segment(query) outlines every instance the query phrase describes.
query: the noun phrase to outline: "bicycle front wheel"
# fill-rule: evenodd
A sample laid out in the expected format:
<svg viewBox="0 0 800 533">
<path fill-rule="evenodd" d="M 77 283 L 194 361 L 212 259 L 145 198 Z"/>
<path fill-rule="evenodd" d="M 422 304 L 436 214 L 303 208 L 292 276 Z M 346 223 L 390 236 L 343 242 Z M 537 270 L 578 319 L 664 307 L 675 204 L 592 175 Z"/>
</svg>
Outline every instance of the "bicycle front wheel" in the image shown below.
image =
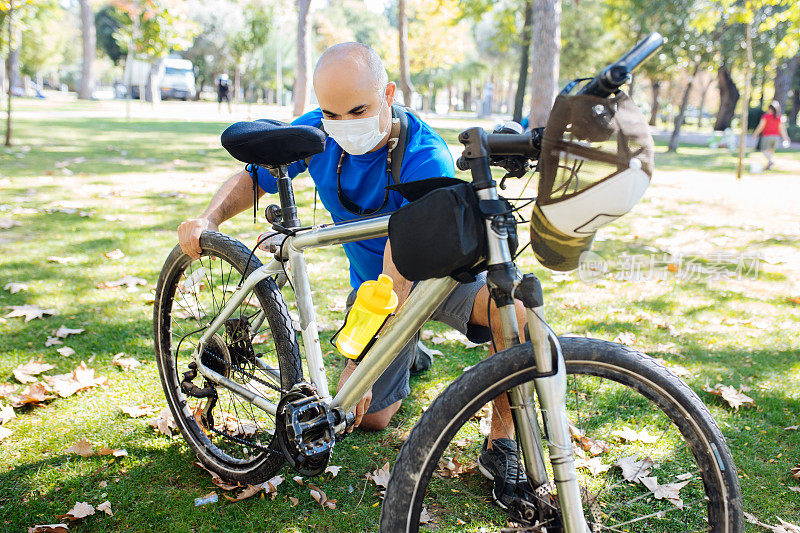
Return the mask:
<svg viewBox="0 0 800 533">
<path fill-rule="evenodd" d="M 688 531 L 738 532 L 743 529 L 742 504 L 736 469 L 725 440 L 707 408 L 687 385 L 650 357 L 623 346 L 602 340 L 567 337 L 560 339 L 567 372 L 567 402 L 586 519 L 592 531 L 626 531 L 659 532 Z M 509 517 L 490 502 L 491 485 L 478 474 L 463 473 L 454 477 L 454 470 L 440 467 L 454 459 L 458 465 L 468 465 L 477 457 L 483 441 L 476 415 L 487 402 L 516 386 L 534 379 L 533 358 L 529 342 L 493 355 L 460 376 L 431 405 L 410 434 L 395 463 L 382 511 L 381 532 L 417 532 L 423 507 L 440 525 L 439 531 L 499 531 L 509 527 Z M 554 498 L 544 497 L 537 501 L 546 519 L 538 525 L 528 524 L 524 531 L 558 531 L 560 511 Z"/>
<path fill-rule="evenodd" d="M 259 409 L 228 389 L 210 382 L 192 370 L 194 353 L 205 330 L 228 302 L 242 280 L 262 265 L 241 242 L 218 232 L 204 232 L 200 239 L 202 256 L 194 261 L 176 246 L 166 260 L 157 285 L 154 312 L 155 353 L 161 380 L 169 408 L 182 435 L 204 466 L 228 482 L 250 484 L 261 482 L 275 475 L 285 461 L 275 440 L 275 416 Z M 302 379 L 300 352 L 285 302 L 273 279 L 267 278 L 259 283 L 211 338 L 200 358 L 204 365 L 276 405 L 284 392 Z M 186 392 L 182 385 L 188 378 L 195 387 L 194 394 Z M 205 395 L 196 392 L 204 388 Z"/>
</svg>

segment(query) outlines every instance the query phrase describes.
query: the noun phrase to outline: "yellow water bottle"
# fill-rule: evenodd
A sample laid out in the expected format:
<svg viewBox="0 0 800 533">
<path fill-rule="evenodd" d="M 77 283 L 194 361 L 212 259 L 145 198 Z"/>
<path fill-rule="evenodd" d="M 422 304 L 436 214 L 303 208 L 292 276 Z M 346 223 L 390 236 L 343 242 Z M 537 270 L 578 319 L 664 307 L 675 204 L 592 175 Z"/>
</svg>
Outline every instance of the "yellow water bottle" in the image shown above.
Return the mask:
<svg viewBox="0 0 800 533">
<path fill-rule="evenodd" d="M 388 275 L 380 274 L 377 281 L 365 281 L 358 289 L 356 299 L 349 312 L 345 324 L 336 339 L 336 346 L 343 355 L 351 359 L 358 359 L 380 329 L 386 319 L 397 307 L 398 299 L 393 290 L 393 281 Z"/>
</svg>

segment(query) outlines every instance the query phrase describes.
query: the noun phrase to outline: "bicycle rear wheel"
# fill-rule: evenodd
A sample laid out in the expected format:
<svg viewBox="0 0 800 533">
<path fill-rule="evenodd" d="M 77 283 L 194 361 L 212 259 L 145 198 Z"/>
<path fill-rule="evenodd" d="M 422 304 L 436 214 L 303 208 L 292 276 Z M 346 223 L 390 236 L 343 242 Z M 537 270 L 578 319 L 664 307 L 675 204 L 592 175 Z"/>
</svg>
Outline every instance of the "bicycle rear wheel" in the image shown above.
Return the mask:
<svg viewBox="0 0 800 533">
<path fill-rule="evenodd" d="M 736 468 L 721 432 L 703 403 L 686 384 L 648 356 L 617 344 L 599 340 L 568 337 L 560 339 L 567 369 L 567 408 L 572 424 L 585 515 L 592 531 L 642 531 L 651 532 L 696 531 L 737 532 L 743 530 L 742 505 Z M 443 457 L 467 465 L 477 457 L 483 440 L 475 414 L 493 398 L 515 386 L 533 379 L 533 358 L 529 342 L 493 355 L 459 377 L 435 400 L 411 432 L 395 463 L 382 511 L 381 532 L 417 532 L 423 506 L 438 523 L 439 531 L 500 531 L 509 526 L 509 517 L 489 502 L 490 483 L 474 473 L 452 477 L 452 470 L 436 473 Z M 542 503 L 548 516 L 547 531 L 559 531 L 557 505 Z M 540 524 L 524 531 L 545 531 Z"/>
<path fill-rule="evenodd" d="M 246 484 L 264 481 L 276 474 L 285 461 L 275 441 L 275 418 L 224 387 L 208 382 L 198 373 L 191 379 L 196 388 L 210 391 L 210 397 L 200 398 L 185 393 L 181 386 L 187 371 L 191 373 L 192 355 L 202 334 L 228 301 L 242 279 L 262 265 L 241 242 L 218 232 L 204 232 L 200 239 L 202 257 L 194 261 L 176 246 L 166 260 L 157 285 L 154 312 L 155 353 L 161 380 L 169 408 L 182 435 L 204 466 L 229 482 Z M 203 364 L 276 404 L 287 390 L 302 379 L 300 352 L 285 302 L 273 279 L 267 278 L 259 283 L 219 331 L 212 336 L 201 357 Z"/>
</svg>

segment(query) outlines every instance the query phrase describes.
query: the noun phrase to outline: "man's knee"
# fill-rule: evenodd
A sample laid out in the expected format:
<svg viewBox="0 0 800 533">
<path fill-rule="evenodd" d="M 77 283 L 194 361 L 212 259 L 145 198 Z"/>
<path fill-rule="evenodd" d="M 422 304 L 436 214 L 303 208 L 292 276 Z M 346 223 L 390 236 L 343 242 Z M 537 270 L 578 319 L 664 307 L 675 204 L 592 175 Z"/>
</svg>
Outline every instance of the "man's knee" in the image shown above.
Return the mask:
<svg viewBox="0 0 800 533">
<path fill-rule="evenodd" d="M 387 428 L 390 421 L 401 405 L 401 400 L 398 401 L 379 411 L 374 413 L 367 414 L 364 416 L 360 425 L 362 429 L 373 431 L 379 431 Z"/>
</svg>

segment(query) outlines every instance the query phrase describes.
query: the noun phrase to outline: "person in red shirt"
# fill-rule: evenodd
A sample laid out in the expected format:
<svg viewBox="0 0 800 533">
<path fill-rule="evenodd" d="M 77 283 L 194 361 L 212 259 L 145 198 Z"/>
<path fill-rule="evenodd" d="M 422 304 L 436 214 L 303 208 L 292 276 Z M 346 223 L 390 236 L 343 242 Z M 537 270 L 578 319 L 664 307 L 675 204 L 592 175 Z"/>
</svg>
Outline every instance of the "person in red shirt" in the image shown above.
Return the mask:
<svg viewBox="0 0 800 533">
<path fill-rule="evenodd" d="M 773 159 L 775 151 L 781 138 L 783 139 L 784 146 L 789 146 L 789 137 L 786 128 L 782 121 L 782 116 L 780 110 L 780 105 L 777 101 L 773 101 L 770 105 L 767 113 L 763 114 L 758 125 L 753 134 L 756 141 L 760 133 L 762 136 L 762 149 L 767 159 L 767 164 L 766 169 L 770 169 L 773 164 Z"/>
</svg>

